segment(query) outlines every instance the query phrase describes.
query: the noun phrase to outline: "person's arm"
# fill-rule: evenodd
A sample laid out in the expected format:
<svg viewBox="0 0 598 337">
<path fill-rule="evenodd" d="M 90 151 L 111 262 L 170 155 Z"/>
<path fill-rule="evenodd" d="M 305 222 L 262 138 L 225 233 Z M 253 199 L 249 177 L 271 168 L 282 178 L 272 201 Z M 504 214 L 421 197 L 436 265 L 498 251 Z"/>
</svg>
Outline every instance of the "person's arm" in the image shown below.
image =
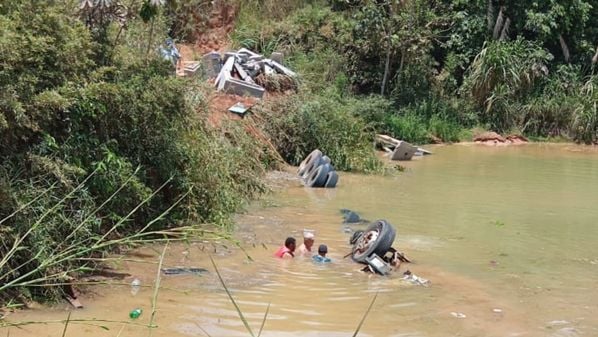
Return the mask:
<svg viewBox="0 0 598 337">
<path fill-rule="evenodd" d="M 292 259 L 293 257 L 293 255 L 287 252 L 281 257 L 284 259 Z"/>
</svg>

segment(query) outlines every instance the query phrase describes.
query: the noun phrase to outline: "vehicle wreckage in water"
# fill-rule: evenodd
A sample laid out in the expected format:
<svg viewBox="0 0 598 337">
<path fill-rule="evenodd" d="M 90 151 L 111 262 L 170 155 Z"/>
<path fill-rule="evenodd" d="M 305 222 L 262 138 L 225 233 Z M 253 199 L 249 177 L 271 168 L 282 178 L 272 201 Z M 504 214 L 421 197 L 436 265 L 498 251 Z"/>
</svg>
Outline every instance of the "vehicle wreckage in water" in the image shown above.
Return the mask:
<svg viewBox="0 0 598 337">
<path fill-rule="evenodd" d="M 349 241 L 352 247 L 350 253 L 344 257 L 350 256 L 356 263 L 367 264 L 361 271 L 374 273 L 382 275 L 388 275 L 395 271 L 397 271 L 402 263 L 411 263 L 411 261 L 401 252 L 392 247 L 396 236 L 396 231 L 394 227 L 385 220 L 377 220 L 369 224 L 365 230 L 358 230 L 353 233 Z M 426 286 L 430 284 L 429 280 L 419 277 L 408 270 L 402 274 L 404 279 L 414 284 Z M 341 211 L 345 217 L 349 214 L 359 217 L 355 212 L 344 209 Z"/>
</svg>

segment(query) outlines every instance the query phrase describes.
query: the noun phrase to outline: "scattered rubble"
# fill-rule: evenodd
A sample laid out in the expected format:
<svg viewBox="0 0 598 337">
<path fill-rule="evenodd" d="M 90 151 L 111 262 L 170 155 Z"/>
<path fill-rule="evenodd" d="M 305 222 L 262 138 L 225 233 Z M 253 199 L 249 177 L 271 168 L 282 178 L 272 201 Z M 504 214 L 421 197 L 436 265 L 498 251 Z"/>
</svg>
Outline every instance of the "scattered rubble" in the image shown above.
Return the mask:
<svg viewBox="0 0 598 337">
<path fill-rule="evenodd" d="M 391 160 L 411 160 L 413 156 L 419 156 L 432 154 L 433 153 L 424 149 L 414 146 L 408 142 L 402 141 L 386 135 L 378 134 L 376 137 L 376 142 L 380 144 L 385 151 L 389 154 Z"/>
<path fill-rule="evenodd" d="M 528 139 L 521 135 L 509 135 L 504 137 L 499 134 L 495 132 L 484 132 L 474 136 L 473 140 L 475 143 L 487 145 L 515 145 L 528 143 Z"/>
<path fill-rule="evenodd" d="M 214 51 L 204 55 L 202 61 L 207 77 L 215 78 L 215 85 L 218 91 L 239 95 L 247 95 L 259 98 L 262 98 L 266 90 L 277 91 L 283 91 L 291 89 L 296 89 L 296 80 L 297 74 L 283 65 L 283 57 L 282 53 L 276 52 L 272 54 L 271 58 L 266 58 L 262 55 L 253 52 L 245 48 L 242 48 L 235 52 L 228 52 L 223 55 Z"/>
<path fill-rule="evenodd" d="M 407 281 L 413 284 L 418 285 L 424 286 L 426 287 L 430 285 L 430 281 L 427 279 L 422 278 L 412 273 L 411 271 L 408 270 L 402 274 L 404 275 L 402 279 Z"/>
</svg>

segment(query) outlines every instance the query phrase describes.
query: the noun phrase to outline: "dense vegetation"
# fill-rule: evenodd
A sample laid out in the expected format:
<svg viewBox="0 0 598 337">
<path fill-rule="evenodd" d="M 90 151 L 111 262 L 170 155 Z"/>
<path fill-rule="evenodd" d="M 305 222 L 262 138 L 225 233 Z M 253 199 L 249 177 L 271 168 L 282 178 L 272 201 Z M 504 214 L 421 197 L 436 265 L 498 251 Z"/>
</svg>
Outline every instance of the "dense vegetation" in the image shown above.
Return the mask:
<svg viewBox="0 0 598 337">
<path fill-rule="evenodd" d="M 229 223 L 229 215 L 248 199 L 266 190 L 260 176 L 272 161 L 271 155 L 237 125 L 225 125 L 219 130 L 212 129 L 205 121 L 207 92 L 198 84 L 175 78 L 172 64 L 163 60 L 155 50 L 164 40 L 168 28 L 163 16 L 149 16 L 145 23 L 138 14 L 148 9 L 149 2 L 132 2 L 132 7 L 102 6 L 80 8 L 74 0 L 70 8 L 62 1 L 14 0 L 0 4 L 0 192 L 0 303 L 23 302 L 32 297 L 59 295 L 60 291 L 44 284 L 65 282 L 79 273 L 91 270 L 104 252 L 124 244 L 133 243 L 157 236 L 145 234 L 185 225 L 209 223 L 225 226 Z"/>
<path fill-rule="evenodd" d="M 0 303 L 24 302 L 29 299 L 61 295 L 61 289 L 49 286 L 94 269 L 107 251 L 164 235 L 180 237 L 193 230 L 207 231 L 206 223 L 227 227 L 230 215 L 249 199 L 266 190 L 261 177 L 279 155 L 270 151 L 272 144 L 287 163 L 296 164 L 315 147 L 327 152 L 338 169 L 377 172 L 382 167 L 372 150 L 373 134 L 380 132 L 418 143 L 440 140 L 449 142 L 467 138 L 472 128 L 519 133 L 540 138 L 559 136 L 587 144 L 598 141 L 598 97 L 596 69 L 598 62 L 598 6 L 587 0 L 546 1 L 378 0 L 220 0 L 140 0 L 124 1 L 68 0 L 62 1 L 10 0 L 0 3 L 0 289 Z M 168 35 L 177 41 L 193 41 L 210 27 L 211 11 L 219 5 L 229 8 L 237 16 L 231 36 L 233 44 L 268 54 L 276 50 L 284 51 L 288 65 L 302 75 L 299 90 L 292 95 L 278 95 L 255 107 L 253 121 L 270 140 L 251 137 L 241 125 L 228 122 L 216 129 L 207 122 L 210 88 L 200 81 L 176 79 L 172 64 L 162 59 L 158 49 Z"/>
<path fill-rule="evenodd" d="M 445 141 L 456 141 L 467 135 L 467 130 L 476 127 L 501 132 L 521 133 L 533 137 L 562 137 L 585 143 L 597 142 L 598 92 L 594 88 L 598 81 L 595 74 L 598 61 L 598 4 L 588 0 L 546 1 L 462 0 L 365 0 L 285 1 L 284 5 L 272 0 L 256 1 L 244 1 L 233 37 L 236 44 L 257 49 L 265 54 L 278 49 L 287 53 L 289 62 L 304 76 L 304 87 L 311 92 L 313 99 L 331 98 L 366 122 L 377 131 L 415 142 L 427 142 L 439 138 Z M 368 109 L 355 109 L 344 103 L 352 99 L 369 100 Z"/>
</svg>

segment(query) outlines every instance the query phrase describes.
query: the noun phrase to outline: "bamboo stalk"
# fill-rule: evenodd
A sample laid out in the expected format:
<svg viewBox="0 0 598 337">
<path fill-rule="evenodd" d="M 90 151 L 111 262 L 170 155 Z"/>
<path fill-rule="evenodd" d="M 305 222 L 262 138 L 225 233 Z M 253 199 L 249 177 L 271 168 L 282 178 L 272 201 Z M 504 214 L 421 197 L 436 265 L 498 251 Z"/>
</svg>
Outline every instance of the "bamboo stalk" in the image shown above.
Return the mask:
<svg viewBox="0 0 598 337">
<path fill-rule="evenodd" d="M 358 334 L 364 322 L 372 308 L 373 305 L 377 298 L 378 294 L 378 292 L 377 291 L 366 311 L 355 331 L 353 335 L 353 337 L 356 337 Z"/>
<path fill-rule="evenodd" d="M 157 303 L 158 295 L 160 287 L 161 277 L 161 269 L 166 251 L 168 247 L 168 241 L 164 247 L 161 255 L 159 261 L 157 271 L 156 279 L 151 304 L 152 302 L 152 310 L 149 323 L 149 336 L 151 337 L 153 334 L 153 330 L 151 327 L 155 318 Z"/>
</svg>

